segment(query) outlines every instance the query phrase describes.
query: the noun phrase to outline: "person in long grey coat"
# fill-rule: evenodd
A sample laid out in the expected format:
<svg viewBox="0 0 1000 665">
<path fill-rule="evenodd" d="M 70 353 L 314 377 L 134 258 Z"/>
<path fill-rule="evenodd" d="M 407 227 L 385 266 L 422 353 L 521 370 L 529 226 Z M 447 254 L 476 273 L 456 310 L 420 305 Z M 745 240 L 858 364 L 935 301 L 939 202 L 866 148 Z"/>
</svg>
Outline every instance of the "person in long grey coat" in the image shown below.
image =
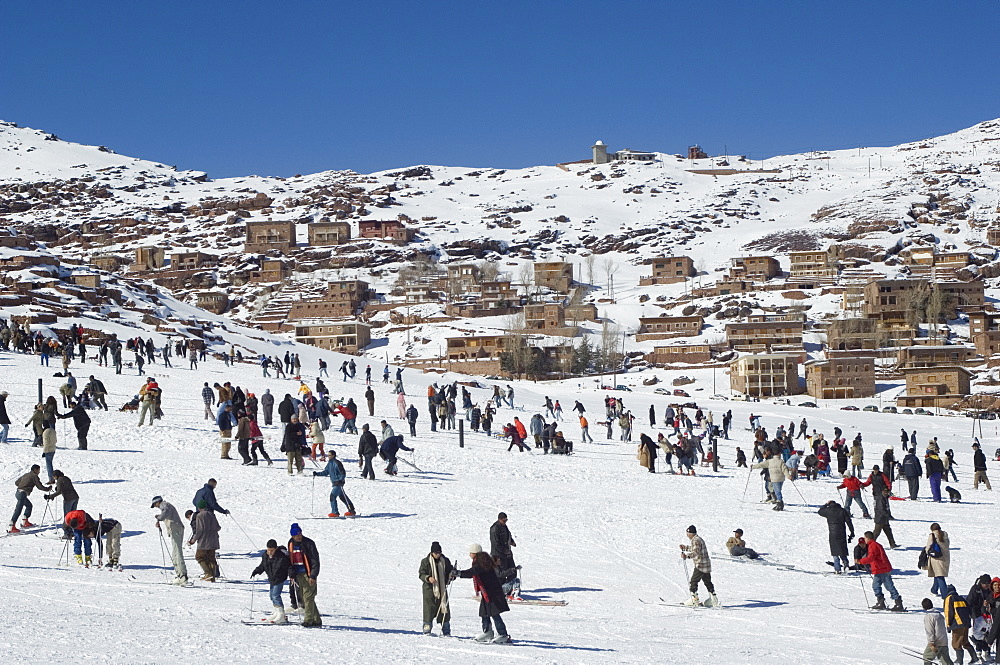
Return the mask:
<svg viewBox="0 0 1000 665">
<path fill-rule="evenodd" d="M 171 558 L 175 573 L 175 578 L 171 584 L 183 585 L 188 581 L 186 565 L 184 561 L 183 548 L 184 525 L 175 507 L 171 504 L 163 500 L 162 496 L 157 496 L 152 499 L 151 508 L 159 508 L 159 513 L 155 516 L 157 529 L 162 531 L 161 522 L 166 525 L 168 538 L 172 544 L 171 553 Z"/>
<path fill-rule="evenodd" d="M 204 572 L 201 579 L 211 582 L 215 582 L 217 565 L 216 560 L 216 551 L 220 548 L 219 534 L 221 527 L 213 512 L 209 510 L 207 503 L 204 499 L 198 502 L 198 511 L 194 520 L 194 530 L 189 545 L 197 542 L 196 559 Z"/>
</svg>

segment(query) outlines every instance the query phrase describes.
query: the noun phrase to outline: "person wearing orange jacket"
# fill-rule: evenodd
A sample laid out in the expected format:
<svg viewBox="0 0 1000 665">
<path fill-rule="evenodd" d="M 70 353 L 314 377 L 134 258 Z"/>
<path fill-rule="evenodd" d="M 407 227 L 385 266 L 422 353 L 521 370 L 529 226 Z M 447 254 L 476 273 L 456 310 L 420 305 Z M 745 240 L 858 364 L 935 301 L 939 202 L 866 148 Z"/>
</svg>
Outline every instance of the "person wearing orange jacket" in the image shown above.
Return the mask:
<svg viewBox="0 0 1000 665">
<path fill-rule="evenodd" d="M 514 416 L 514 425 L 516 430 L 522 441 L 527 440 L 527 431 L 525 427 L 521 422 L 518 417 Z"/>
<path fill-rule="evenodd" d="M 888 590 L 895 604 L 890 611 L 901 612 L 905 611 L 902 603 L 902 599 L 894 584 L 891 576 L 892 566 L 887 557 L 883 547 L 876 541 L 873 533 L 869 530 L 859 539 L 859 543 L 864 543 L 867 547 L 867 556 L 856 560 L 856 563 L 862 565 L 866 564 L 870 566 L 873 578 L 872 586 L 877 602 L 871 609 L 880 610 L 887 610 L 883 593 L 883 587 Z"/>
<path fill-rule="evenodd" d="M 593 440 L 589 434 L 589 423 L 586 417 L 581 413 L 579 417 L 580 424 L 581 430 L 581 443 L 593 443 Z"/>
</svg>

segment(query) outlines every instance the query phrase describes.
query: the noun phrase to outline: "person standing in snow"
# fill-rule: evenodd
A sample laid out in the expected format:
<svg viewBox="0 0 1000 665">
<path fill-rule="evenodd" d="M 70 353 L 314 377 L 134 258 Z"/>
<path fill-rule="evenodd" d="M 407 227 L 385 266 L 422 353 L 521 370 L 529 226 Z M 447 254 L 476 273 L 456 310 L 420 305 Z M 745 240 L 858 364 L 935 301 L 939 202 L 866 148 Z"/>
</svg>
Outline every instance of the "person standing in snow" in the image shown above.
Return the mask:
<svg viewBox="0 0 1000 665">
<path fill-rule="evenodd" d="M 440 543 L 436 541 L 431 544 L 429 555 L 421 561 L 418 574 L 422 584 L 423 612 L 423 631 L 425 635 L 430 635 L 435 620 L 441 624 L 441 636 L 450 636 L 450 612 L 448 592 L 450 583 L 455 579 L 456 573 L 452 564 L 448 558 L 443 555 Z"/>
<path fill-rule="evenodd" d="M 297 523 L 293 523 L 290 528 L 290 538 L 287 547 L 291 564 L 290 576 L 297 588 L 304 612 L 302 627 L 322 627 L 321 615 L 314 601 L 317 594 L 317 581 L 320 570 L 320 559 L 317 547 L 312 540 L 303 536 L 301 527 Z"/>
<path fill-rule="evenodd" d="M 28 497 L 33 489 L 37 488 L 43 491 L 49 491 L 49 487 L 41 483 L 39 476 L 40 466 L 36 464 L 30 467 L 30 471 L 22 476 L 15 482 L 17 503 L 7 533 L 19 533 L 16 523 L 23 510 L 24 514 L 22 528 L 28 528 L 36 526 L 29 521 L 33 506 Z"/>
<path fill-rule="evenodd" d="M 205 500 L 209 510 L 213 512 L 218 512 L 225 515 L 229 515 L 230 511 L 221 507 L 216 500 L 215 489 L 217 486 L 217 480 L 211 477 L 205 485 L 196 492 L 192 503 L 197 507 L 199 502 Z"/>
<path fill-rule="evenodd" d="M 272 421 L 274 401 L 274 396 L 270 393 L 269 389 L 266 389 L 264 394 L 260 397 L 259 402 L 263 411 L 265 427 L 272 425 Z"/>
<path fill-rule="evenodd" d="M 305 428 L 299 421 L 298 416 L 292 416 L 290 422 L 286 425 L 280 450 L 286 454 L 288 475 L 293 475 L 293 466 L 300 476 L 303 472 L 304 466 L 302 451 L 305 446 Z"/>
<path fill-rule="evenodd" d="M 991 490 L 990 482 L 986 474 L 987 467 L 985 454 L 981 450 L 981 445 L 977 442 L 972 445 L 974 452 L 974 490 L 978 488 L 980 482 L 985 483 L 987 490 Z"/>
<path fill-rule="evenodd" d="M 379 455 L 388 462 L 384 471 L 387 474 L 393 476 L 397 475 L 397 452 L 401 450 L 412 452 L 413 448 L 406 447 L 403 442 L 403 437 L 400 435 L 393 435 L 384 439 L 379 448 Z"/>
<path fill-rule="evenodd" d="M 195 516 L 192 535 L 188 542 L 189 545 L 194 545 L 197 541 L 196 559 L 203 571 L 202 580 L 215 583 L 217 572 L 216 552 L 220 547 L 219 534 L 221 527 L 213 511 L 209 509 L 207 501 L 203 499 L 197 502 L 198 511 Z"/>
<path fill-rule="evenodd" d="M 335 449 L 329 452 L 329 460 L 323 470 L 313 472 L 313 477 L 329 477 L 332 485 L 331 493 L 329 497 L 331 510 L 327 517 L 340 517 L 337 502 L 338 498 L 343 501 L 347 509 L 343 516 L 348 517 L 355 516 L 355 506 L 347 495 L 344 489 L 346 474 L 343 464 L 337 458 Z"/>
<path fill-rule="evenodd" d="M 273 613 L 265 620 L 272 623 L 281 624 L 288 623 L 285 613 L 281 595 L 285 582 L 288 578 L 291 565 L 289 557 L 284 547 L 279 548 L 275 539 L 270 539 L 266 545 L 266 549 L 261 558 L 261 562 L 250 574 L 251 579 L 260 574 L 266 574 L 270 589 L 269 593 L 273 608 Z"/>
<path fill-rule="evenodd" d="M 216 416 L 216 421 L 219 431 L 221 447 L 221 454 L 220 459 L 231 460 L 229 454 L 231 447 L 233 427 L 238 424 L 231 403 L 227 402 L 220 406 Z"/>
<path fill-rule="evenodd" d="M 966 598 L 960 595 L 952 584 L 946 588 L 946 593 L 943 605 L 943 612 L 948 631 L 951 633 L 951 645 L 955 652 L 955 661 L 960 665 L 963 661 L 963 650 L 968 650 L 970 657 L 970 663 L 975 663 L 978 659 L 974 648 L 969 640 L 970 628 L 973 622 L 973 616 Z"/>
<path fill-rule="evenodd" d="M 496 521 L 490 528 L 490 539 L 491 545 L 490 556 L 499 560 L 501 567 L 505 569 L 514 568 L 516 565 L 513 558 L 512 549 L 516 544 L 507 525 L 508 517 L 505 512 L 500 512 Z"/>
<path fill-rule="evenodd" d="M 379 447 L 377 439 L 370 431 L 369 425 L 367 423 L 362 426 L 362 433 L 359 438 L 358 457 L 359 467 L 363 466 L 362 478 L 365 479 L 375 480 L 375 474 L 372 467 L 372 459 L 379 453 Z"/>
<path fill-rule="evenodd" d="M 704 540 L 699 536 L 695 525 L 691 525 L 685 530 L 690 542 L 687 546 L 681 543 L 680 547 L 682 559 L 691 559 L 694 566 L 694 571 L 691 576 L 689 589 L 692 596 L 683 604 L 689 606 L 696 606 L 701 604 L 698 595 L 698 582 L 703 582 L 710 596 L 710 606 L 721 606 L 715 593 L 715 589 L 711 577 L 711 561 Z"/>
<path fill-rule="evenodd" d="M 77 432 L 78 442 L 78 446 L 77 450 L 88 450 L 88 441 L 87 437 L 91 424 L 91 420 L 86 410 L 80 402 L 71 402 L 71 410 L 58 416 L 59 419 L 63 419 L 72 418 Z"/>
<path fill-rule="evenodd" d="M 927 643 L 922 655 L 926 664 L 936 660 L 946 665 L 954 665 L 948 652 L 948 641 L 946 625 L 943 614 L 933 606 L 933 602 L 925 597 L 920 604 L 926 613 L 924 619 L 924 626 Z"/>
<path fill-rule="evenodd" d="M 481 618 L 483 633 L 474 639 L 481 643 L 491 642 L 499 644 L 511 643 L 511 640 L 501 614 L 510 610 L 500 582 L 493 559 L 483 551 L 479 544 L 473 544 L 468 548 L 472 564 L 468 570 L 458 571 L 458 576 L 465 579 L 473 578 L 474 587 L 480 598 L 479 614 Z M 496 638 L 490 619 L 496 628 Z"/>
<path fill-rule="evenodd" d="M 751 469 L 766 469 L 767 475 L 767 482 L 775 499 L 775 504 L 772 510 L 782 511 L 784 508 L 782 489 L 788 470 L 780 454 L 772 454 L 769 449 L 765 454 L 765 459 L 758 463 L 752 465 Z"/>
<path fill-rule="evenodd" d="M 848 569 L 850 565 L 847 555 L 847 548 L 855 534 L 850 512 L 834 500 L 830 500 L 818 510 L 818 514 L 826 519 L 828 524 L 830 552 L 833 558 L 832 564 L 836 573 L 840 574 L 843 566 Z M 849 529 L 850 535 L 846 535 Z"/>
<path fill-rule="evenodd" d="M 924 549 L 927 553 L 927 576 L 933 578 L 931 593 L 942 598 L 946 595 L 948 586 L 946 580 L 950 567 L 950 540 L 947 533 L 942 530 L 939 523 L 935 522 L 931 524 L 927 543 Z"/>
<path fill-rule="evenodd" d="M 214 418 L 212 406 L 213 406 L 215 395 L 212 389 L 207 382 L 204 382 L 202 390 L 202 397 L 205 409 L 204 416 L 204 420 L 210 420 Z"/>
<path fill-rule="evenodd" d="M 55 470 L 53 474 L 55 482 L 52 492 L 43 497 L 46 501 L 50 501 L 59 496 L 63 496 L 63 508 L 64 522 L 66 515 L 78 508 L 79 496 L 74 487 L 70 478 L 64 475 L 61 470 Z M 64 539 L 68 539 L 72 537 L 72 533 L 70 528 L 64 525 Z"/>
<path fill-rule="evenodd" d="M 861 481 L 854 476 L 853 472 L 845 470 L 842 483 L 836 489 L 847 489 L 847 499 L 845 508 L 850 514 L 850 509 L 853 502 L 857 502 L 861 506 L 863 513 L 862 517 L 865 519 L 870 519 L 869 510 L 863 501 L 861 489 L 862 485 Z"/>
<path fill-rule="evenodd" d="M 365 395 L 369 412 L 369 416 L 372 417 L 374 416 L 375 399 L 375 394 L 373 390 L 369 384 L 366 390 Z"/>
<path fill-rule="evenodd" d="M 184 585 L 188 580 L 188 575 L 183 553 L 183 546 L 184 526 L 176 509 L 173 505 L 163 500 L 162 496 L 154 496 L 151 503 L 151 508 L 158 508 L 159 510 L 155 517 L 157 530 L 162 533 L 161 523 L 167 526 L 167 537 L 171 543 L 171 559 L 174 569 L 175 577 L 171 584 Z"/>
<path fill-rule="evenodd" d="M 917 500 L 919 489 L 919 480 L 923 473 L 921 464 L 915 453 L 915 449 L 910 449 L 904 457 L 901 466 L 901 473 L 906 479 L 908 486 L 910 500 Z"/>
<path fill-rule="evenodd" d="M 865 557 L 856 559 L 856 564 L 863 565 L 869 565 L 872 573 L 872 586 L 877 602 L 871 609 L 882 610 L 888 609 L 885 603 L 885 598 L 883 594 L 883 587 L 888 590 L 895 603 L 891 611 L 901 612 L 905 611 L 900 594 L 896 589 L 891 576 L 892 566 L 888 559 L 882 546 L 876 541 L 873 533 L 868 531 L 859 540 L 859 544 L 864 544 L 868 550 Z"/>
<path fill-rule="evenodd" d="M 416 436 L 416 425 L 418 418 L 418 413 L 414 405 L 411 403 L 405 412 L 405 418 L 409 426 L 410 434 L 411 438 Z"/>
<path fill-rule="evenodd" d="M 0 443 L 8 443 L 8 437 L 9 429 L 11 422 L 6 409 L 6 400 L 10 393 L 6 391 L 0 391 Z"/>
<path fill-rule="evenodd" d="M 92 533 L 95 523 L 92 517 L 82 510 L 75 510 L 64 516 L 64 526 L 72 530 L 74 540 L 73 549 L 76 562 L 89 567 L 92 562 Z"/>
</svg>

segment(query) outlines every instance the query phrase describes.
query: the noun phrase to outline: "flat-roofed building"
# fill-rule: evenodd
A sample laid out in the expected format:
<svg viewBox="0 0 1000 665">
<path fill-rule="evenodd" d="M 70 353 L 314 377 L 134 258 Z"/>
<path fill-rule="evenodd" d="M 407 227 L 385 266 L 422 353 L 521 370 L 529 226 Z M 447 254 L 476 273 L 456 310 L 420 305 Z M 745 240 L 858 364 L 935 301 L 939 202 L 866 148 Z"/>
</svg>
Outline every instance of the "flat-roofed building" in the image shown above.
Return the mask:
<svg viewBox="0 0 1000 665">
<path fill-rule="evenodd" d="M 295 341 L 333 351 L 348 354 L 357 354 L 370 343 L 370 325 L 354 321 L 348 322 L 310 320 L 297 323 L 294 328 Z"/>
<path fill-rule="evenodd" d="M 795 357 L 782 354 L 754 354 L 741 357 L 729 364 L 731 389 L 736 392 L 756 397 L 777 397 L 797 394 L 801 393 L 798 378 L 798 363 Z"/>
</svg>

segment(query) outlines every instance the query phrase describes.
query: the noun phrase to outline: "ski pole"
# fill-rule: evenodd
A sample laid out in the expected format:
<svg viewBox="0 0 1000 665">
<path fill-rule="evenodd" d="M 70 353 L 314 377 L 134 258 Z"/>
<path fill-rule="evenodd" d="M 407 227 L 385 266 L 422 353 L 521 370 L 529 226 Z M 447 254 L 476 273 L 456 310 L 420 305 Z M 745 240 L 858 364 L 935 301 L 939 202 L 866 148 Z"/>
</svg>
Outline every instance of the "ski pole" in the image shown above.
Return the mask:
<svg viewBox="0 0 1000 665">
<path fill-rule="evenodd" d="M 803 503 L 807 503 L 804 497 L 794 481 L 792 481 L 792 485 L 796 490 L 803 502 Z"/>
<path fill-rule="evenodd" d="M 743 494 L 741 498 L 741 503 L 743 503 L 744 502 L 746 493 L 748 489 L 749 482 L 751 478 L 752 474 L 752 469 L 748 474 L 748 475 Z"/>
<path fill-rule="evenodd" d="M 159 534 L 159 538 L 161 546 L 161 553 L 163 564 L 163 568 L 161 571 L 162 574 L 167 575 L 166 570 L 167 566 L 166 559 L 166 550 L 164 537 L 162 531 L 158 530 Z"/>
<path fill-rule="evenodd" d="M 311 502 L 310 513 L 311 517 L 315 515 L 314 510 L 314 501 L 315 479 L 315 474 L 312 478 Z"/>
<path fill-rule="evenodd" d="M 254 593 L 255 589 L 253 584 L 251 584 L 250 589 L 251 600 L 250 601 L 250 613 L 249 620 L 252 621 L 253 619 L 253 607 Z"/>
<path fill-rule="evenodd" d="M 227 514 L 234 522 L 244 535 L 251 544 L 251 545 L 255 550 L 258 549 L 256 545 L 250 537 L 242 526 L 234 519 L 231 514 Z"/>
<path fill-rule="evenodd" d="M 61 567 L 62 564 L 64 556 L 66 560 L 66 567 L 70 566 L 69 565 L 68 553 L 69 545 L 69 541 L 68 539 L 64 542 L 64 546 L 57 565 Z"/>
<path fill-rule="evenodd" d="M 863 577 L 863 573 L 862 576 L 859 576 L 859 581 L 862 585 L 863 592 L 864 594 L 866 607 L 870 607 L 869 605 L 869 601 L 867 597 L 867 591 L 864 584 Z M 855 563 L 857 564 L 855 565 L 861 565 L 859 564 Z"/>
</svg>

